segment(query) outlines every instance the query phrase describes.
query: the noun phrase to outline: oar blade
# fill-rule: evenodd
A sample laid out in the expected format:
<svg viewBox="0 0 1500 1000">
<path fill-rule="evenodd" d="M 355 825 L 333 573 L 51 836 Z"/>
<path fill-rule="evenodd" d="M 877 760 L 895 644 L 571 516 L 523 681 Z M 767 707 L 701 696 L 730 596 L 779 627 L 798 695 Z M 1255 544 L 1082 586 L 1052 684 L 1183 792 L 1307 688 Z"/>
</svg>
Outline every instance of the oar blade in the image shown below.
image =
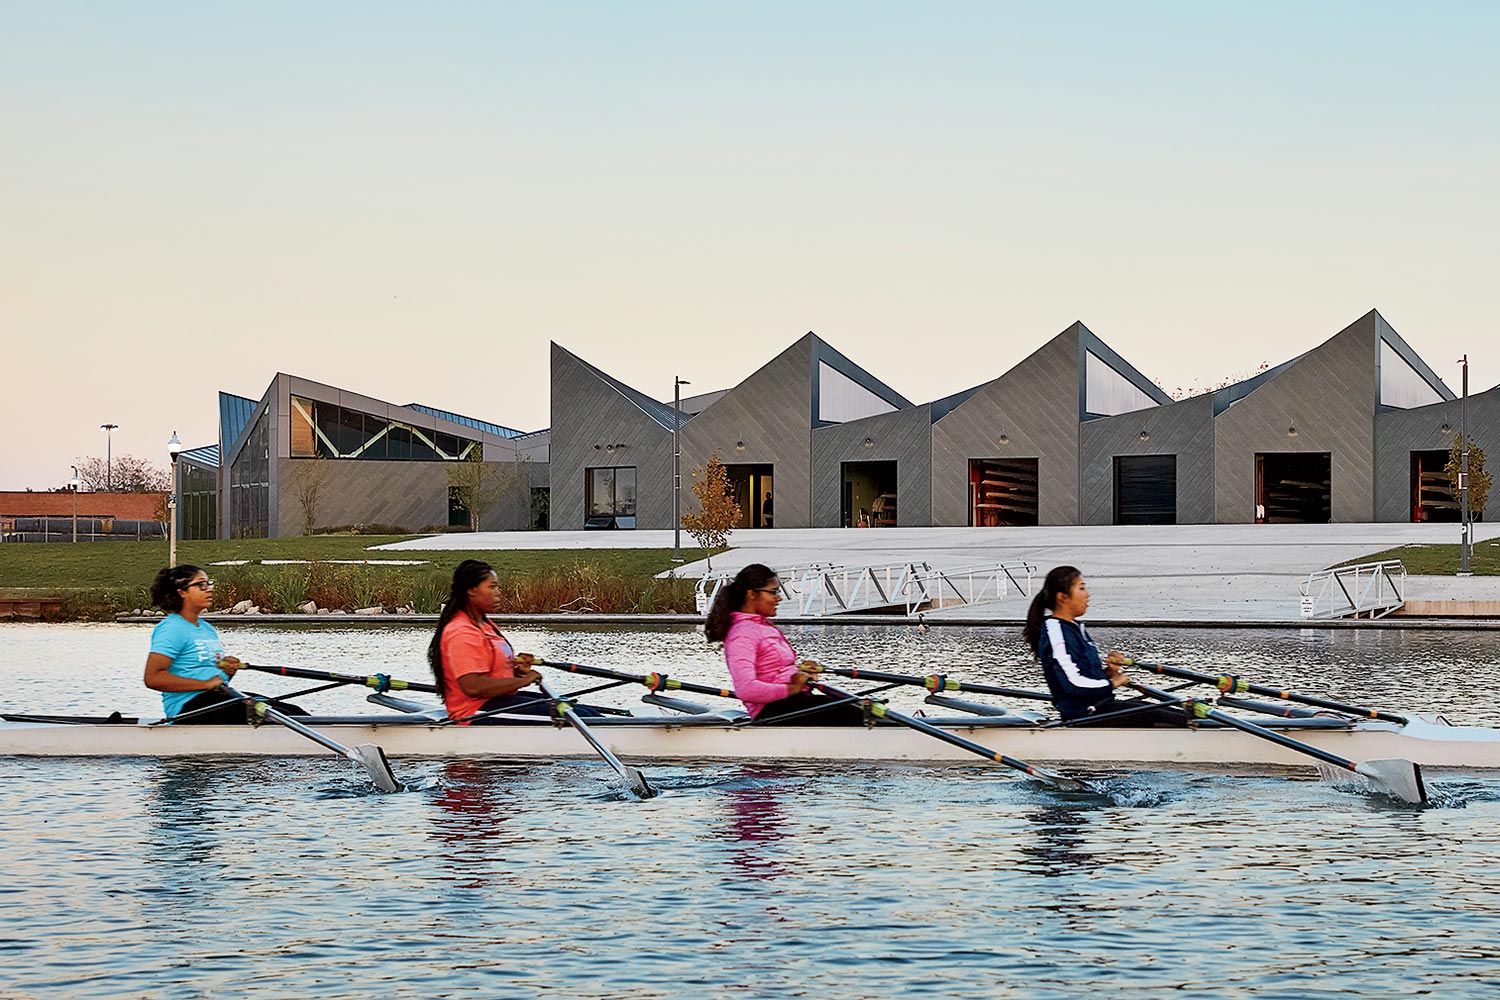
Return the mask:
<svg viewBox="0 0 1500 1000">
<path fill-rule="evenodd" d="M 655 797 L 659 793 L 648 781 L 642 772 L 633 766 L 625 765 L 621 773 L 630 789 L 634 794 L 643 799 Z"/>
<path fill-rule="evenodd" d="M 1094 791 L 1093 787 L 1084 781 L 1038 767 L 1030 764 L 1025 770 L 1028 775 L 1061 790 L 1068 791 L 1085 792 Z"/>
<path fill-rule="evenodd" d="M 382 748 L 374 744 L 362 744 L 350 748 L 350 758 L 363 766 L 373 784 L 382 792 L 391 793 L 402 791 L 404 787 L 395 776 Z"/>
<path fill-rule="evenodd" d="M 1358 764 L 1354 770 L 1370 781 L 1379 790 L 1412 804 L 1425 804 L 1428 798 L 1419 764 L 1401 759 L 1384 759 L 1368 761 Z"/>
</svg>

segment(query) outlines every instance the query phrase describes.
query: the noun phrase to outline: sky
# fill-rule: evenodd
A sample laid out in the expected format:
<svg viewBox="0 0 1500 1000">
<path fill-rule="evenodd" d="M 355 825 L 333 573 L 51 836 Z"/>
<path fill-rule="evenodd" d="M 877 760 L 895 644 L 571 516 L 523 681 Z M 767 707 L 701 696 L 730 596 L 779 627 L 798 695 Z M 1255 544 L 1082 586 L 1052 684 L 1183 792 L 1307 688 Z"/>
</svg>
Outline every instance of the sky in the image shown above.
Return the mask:
<svg viewBox="0 0 1500 1000">
<path fill-rule="evenodd" d="M 548 341 L 663 399 L 679 374 L 699 392 L 732 386 L 810 329 L 915 402 L 943 396 L 997 376 L 1077 319 L 1167 390 L 1213 384 L 1306 351 L 1375 307 L 1457 392 L 1460 355 L 1469 354 L 1472 393 L 1500 383 L 1500 240 L 1500 5 L 1489 3 L 605 3 L 0 3 L 0 489 L 55 488 L 79 457 L 104 454 L 103 422 L 118 423 L 113 449 L 162 461 L 174 430 L 189 448 L 217 441 L 217 391 L 259 398 L 278 370 L 398 403 L 418 402 L 531 431 L 549 425 Z"/>
</svg>

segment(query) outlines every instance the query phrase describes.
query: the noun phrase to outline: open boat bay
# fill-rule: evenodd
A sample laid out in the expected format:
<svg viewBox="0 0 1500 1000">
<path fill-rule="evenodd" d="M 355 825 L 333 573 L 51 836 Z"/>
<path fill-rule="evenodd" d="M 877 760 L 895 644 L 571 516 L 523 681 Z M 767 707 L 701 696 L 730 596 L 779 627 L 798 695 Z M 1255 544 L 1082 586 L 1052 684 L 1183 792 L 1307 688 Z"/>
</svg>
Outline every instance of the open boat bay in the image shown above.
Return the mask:
<svg viewBox="0 0 1500 1000">
<path fill-rule="evenodd" d="M 1493 996 L 1500 955 L 1500 775 L 1433 776 L 1433 804 L 1417 809 L 1316 780 L 1312 769 L 1246 776 L 1227 770 L 1097 770 L 1105 794 L 1059 792 L 982 762 L 944 765 L 651 764 L 644 768 L 664 795 L 641 803 L 623 794 L 603 762 L 398 761 L 410 792 L 377 796 L 349 762 L 331 756 L 284 759 L 7 759 L 0 813 L 8 876 L 0 884 L 0 997 L 672 997 L 731 991 L 745 996 L 1160 997 Z M 1443 714 L 1458 723 L 1500 724 L 1500 672 L 1485 634 L 1388 631 L 1169 631 L 1100 630 L 1101 644 L 1149 658 L 1382 707 Z M 139 685 L 148 632 L 144 627 L 0 625 L 0 696 L 9 710 L 157 715 L 158 699 Z M 1011 630 L 789 627 L 798 652 L 827 662 L 1035 688 L 1040 678 Z M 224 629 L 226 648 L 249 661 L 423 679 L 426 631 L 255 628 Z M 516 647 L 558 658 L 721 684 L 722 663 L 696 631 L 510 628 Z M 315 711 L 358 712 L 364 694 L 347 688 L 300 699 Z M 243 687 L 272 694 L 297 689 L 291 680 L 242 674 Z M 602 702 L 631 705 L 640 688 L 608 691 Z M 914 710 L 921 699 L 897 690 L 892 703 Z M 587 682 L 553 675 L 565 691 Z"/>
</svg>

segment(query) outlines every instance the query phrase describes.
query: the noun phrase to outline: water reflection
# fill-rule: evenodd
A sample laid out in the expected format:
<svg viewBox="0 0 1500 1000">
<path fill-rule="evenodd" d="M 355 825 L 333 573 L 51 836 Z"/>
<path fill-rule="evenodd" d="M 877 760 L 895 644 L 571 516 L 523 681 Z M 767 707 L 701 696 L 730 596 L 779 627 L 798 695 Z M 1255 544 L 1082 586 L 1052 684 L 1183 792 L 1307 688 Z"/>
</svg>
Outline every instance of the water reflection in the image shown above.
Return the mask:
<svg viewBox="0 0 1500 1000">
<path fill-rule="evenodd" d="M 780 803 L 786 791 L 778 780 L 779 772 L 759 767 L 745 767 L 738 770 L 743 780 L 733 783 L 727 791 L 724 804 L 726 822 L 723 827 L 724 839 L 731 844 L 730 862 L 744 878 L 755 880 L 771 880 L 786 874 L 789 869 L 781 859 L 777 843 L 787 835 L 785 814 Z"/>
<path fill-rule="evenodd" d="M 507 830 L 507 824 L 521 807 L 512 786 L 523 770 L 515 764 L 458 760 L 444 762 L 439 773 L 438 788 L 431 817 L 435 846 L 433 861 L 445 872 L 444 879 L 456 882 L 459 888 L 483 888 L 493 884 L 495 855 L 509 848 L 519 848 L 527 838 Z"/>
<path fill-rule="evenodd" d="M 1085 834 L 1095 809 L 1073 804 L 1046 804 L 1025 813 L 1033 835 L 1019 850 L 1020 866 L 1048 878 L 1073 877 L 1092 868 L 1096 862 L 1094 853 L 1085 847 Z"/>
</svg>

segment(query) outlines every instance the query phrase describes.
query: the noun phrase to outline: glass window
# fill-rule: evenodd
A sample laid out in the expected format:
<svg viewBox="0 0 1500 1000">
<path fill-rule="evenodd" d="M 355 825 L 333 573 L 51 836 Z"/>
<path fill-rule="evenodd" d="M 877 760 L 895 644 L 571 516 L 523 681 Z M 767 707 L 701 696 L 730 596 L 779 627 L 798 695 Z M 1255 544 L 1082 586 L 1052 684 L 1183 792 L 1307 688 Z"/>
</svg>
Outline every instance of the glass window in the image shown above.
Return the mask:
<svg viewBox="0 0 1500 1000">
<path fill-rule="evenodd" d="M 1127 413 L 1157 406 L 1157 401 L 1118 372 L 1102 359 L 1091 352 L 1085 352 L 1085 412 L 1096 415 L 1113 415 Z"/>
<path fill-rule="evenodd" d="M 636 467 L 606 468 L 593 468 L 586 470 L 586 509 L 588 516 L 605 515 L 634 516 L 636 512 Z"/>
<path fill-rule="evenodd" d="M 291 457 L 300 458 L 314 457 L 318 454 L 316 437 L 311 412 L 306 402 L 294 396 L 291 401 L 290 452 Z"/>
<path fill-rule="evenodd" d="M 839 423 L 884 413 L 894 412 L 898 407 L 882 398 L 853 379 L 824 362 L 820 361 L 818 367 L 818 420 L 829 423 Z"/>
<path fill-rule="evenodd" d="M 340 428 L 340 409 L 337 405 L 325 403 L 316 403 L 313 412 L 314 426 L 317 433 L 317 451 L 318 457 L 336 458 L 340 456 L 339 442 L 341 433 Z"/>
<path fill-rule="evenodd" d="M 1422 406 L 1443 401 L 1443 395 L 1435 388 L 1383 338 L 1380 343 L 1380 404 L 1397 408 L 1409 408 Z"/>
<path fill-rule="evenodd" d="M 412 433 L 410 427 L 394 422 L 387 433 L 388 443 L 388 457 L 393 460 L 405 460 L 412 458 Z"/>
<path fill-rule="evenodd" d="M 252 429 L 240 454 L 231 469 L 230 488 L 231 538 L 263 538 L 268 536 L 269 522 L 269 432 L 264 412 Z"/>
<path fill-rule="evenodd" d="M 436 461 L 439 457 L 434 445 L 434 432 L 420 428 L 411 428 L 411 460 L 426 461 Z"/>
</svg>

